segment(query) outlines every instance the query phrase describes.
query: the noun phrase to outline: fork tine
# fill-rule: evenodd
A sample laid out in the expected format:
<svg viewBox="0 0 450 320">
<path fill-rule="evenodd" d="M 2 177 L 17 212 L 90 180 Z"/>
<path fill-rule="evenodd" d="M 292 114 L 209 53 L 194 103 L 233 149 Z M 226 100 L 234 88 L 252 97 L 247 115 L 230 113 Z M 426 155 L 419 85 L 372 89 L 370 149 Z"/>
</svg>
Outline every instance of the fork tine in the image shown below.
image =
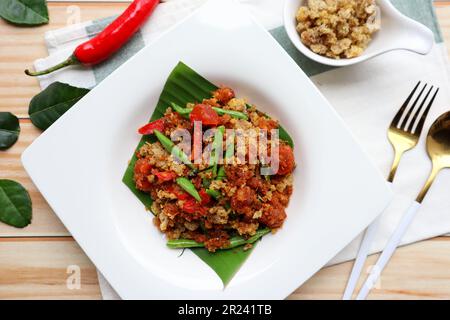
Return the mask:
<svg viewBox="0 0 450 320">
<path fill-rule="evenodd" d="M 402 116 L 410 101 L 417 89 L 421 82 L 420 80 L 416 85 L 412 92 L 411 92 L 409 96 L 403 104 L 395 116 L 391 124 L 391 126 L 393 126 L 397 127 L 400 121 Z"/>
<path fill-rule="evenodd" d="M 416 98 L 414 102 L 407 112 L 407 113 L 402 122 L 399 126 L 400 129 L 405 128 L 408 123 L 409 118 L 410 120 L 411 115 L 415 108 L 425 89 L 427 88 L 428 84 L 425 84 L 425 85 L 420 92 Z"/>
<path fill-rule="evenodd" d="M 411 120 L 407 129 L 408 132 L 413 132 L 413 129 L 417 119 L 423 108 L 423 107 L 429 96 L 434 87 L 435 86 L 431 86 L 425 97 L 421 103 L 419 107 L 415 112 Z M 420 132 L 419 133 L 420 135 Z"/>
<path fill-rule="evenodd" d="M 440 89 L 438 87 L 423 114 L 421 118 L 420 119 L 415 131 L 416 133 L 416 134 L 420 135 L 422 130 L 428 114 L 437 95 Z"/>
</svg>

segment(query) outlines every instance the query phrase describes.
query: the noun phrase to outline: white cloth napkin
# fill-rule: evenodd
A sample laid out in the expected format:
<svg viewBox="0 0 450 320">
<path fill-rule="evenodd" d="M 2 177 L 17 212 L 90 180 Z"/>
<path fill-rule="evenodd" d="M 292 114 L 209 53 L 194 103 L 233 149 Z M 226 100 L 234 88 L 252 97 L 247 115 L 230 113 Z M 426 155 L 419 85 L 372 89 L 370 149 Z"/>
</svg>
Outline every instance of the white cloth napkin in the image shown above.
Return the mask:
<svg viewBox="0 0 450 320">
<path fill-rule="evenodd" d="M 443 43 L 437 43 L 429 55 L 421 56 L 404 51 L 392 52 L 354 66 L 324 72 L 311 77 L 313 81 L 336 109 L 361 144 L 381 171 L 387 175 L 393 156 L 393 152 L 386 136 L 387 127 L 400 106 L 419 79 L 442 88 L 428 118 L 426 130 L 434 119 L 449 108 L 450 99 L 449 88 L 449 70 L 446 50 Z M 405 155 L 400 165 L 394 185 L 396 196 L 383 216 L 378 233 L 374 241 L 371 252 L 381 251 L 401 216 L 418 193 L 430 170 L 430 162 L 425 152 L 424 133 L 418 147 Z M 425 200 L 419 214 L 403 240 L 402 245 L 441 235 L 450 232 L 450 170 L 441 174 Z M 75 46 L 100 30 L 95 22 L 87 22 L 46 33 L 46 41 L 50 55 L 35 62 L 36 69 L 41 70 L 61 61 L 68 57 Z M 141 42 L 149 43 L 204 2 L 206 0 L 168 0 L 166 3 L 159 5 L 155 13 L 141 31 Z M 60 81 L 82 87 L 93 87 L 108 74 L 101 69 L 70 68 L 39 78 L 42 89 L 54 81 Z M 282 25 L 282 9 L 283 1 L 267 0 L 239 0 L 269 30 Z M 361 239 L 360 235 L 331 261 L 329 265 L 349 260 L 355 257 Z M 103 277 L 99 274 L 100 285 L 104 299 L 115 299 L 119 298 Z"/>
</svg>

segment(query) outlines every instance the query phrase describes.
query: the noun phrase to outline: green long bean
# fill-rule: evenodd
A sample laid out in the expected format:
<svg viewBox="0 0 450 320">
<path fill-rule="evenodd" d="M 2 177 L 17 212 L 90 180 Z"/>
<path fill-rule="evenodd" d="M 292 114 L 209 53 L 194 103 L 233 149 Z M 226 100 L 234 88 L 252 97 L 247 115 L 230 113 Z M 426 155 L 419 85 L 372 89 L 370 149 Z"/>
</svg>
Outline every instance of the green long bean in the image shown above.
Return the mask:
<svg viewBox="0 0 450 320">
<path fill-rule="evenodd" d="M 222 115 L 227 114 L 234 118 L 248 120 L 248 116 L 245 113 L 237 111 L 224 109 L 217 107 L 212 107 L 212 109 L 216 111 L 219 115 Z M 188 118 L 193 109 L 194 108 L 185 108 L 180 106 L 175 103 L 172 102 L 170 103 L 173 109 L 182 116 L 186 118 Z"/>
<path fill-rule="evenodd" d="M 226 132 L 230 135 L 227 138 L 227 145 L 225 153 L 225 158 L 224 163 L 228 163 L 229 159 L 231 159 L 234 155 L 234 139 L 235 135 L 234 131 Z M 225 170 L 224 166 L 222 166 L 218 168 L 216 180 L 223 180 L 226 176 Z M 230 141 L 232 142 L 228 143 Z"/>
<path fill-rule="evenodd" d="M 262 237 L 267 234 L 271 231 L 268 227 L 264 229 L 261 229 L 257 231 L 255 235 L 247 239 L 246 239 L 241 236 L 235 236 L 230 239 L 230 244 L 224 249 L 229 249 L 237 247 L 246 244 L 251 244 L 255 242 Z M 204 243 L 199 243 L 193 240 L 185 239 L 176 239 L 172 240 L 168 240 L 167 245 L 168 247 L 173 249 L 182 248 L 197 248 L 204 247 Z"/>
<path fill-rule="evenodd" d="M 216 180 L 223 180 L 226 176 L 225 170 L 224 166 L 223 166 L 219 167 L 219 168 L 217 172 L 217 176 Z"/>
<path fill-rule="evenodd" d="M 229 137 L 227 131 L 227 145 L 225 153 L 225 159 L 227 160 L 231 159 L 234 155 L 234 151 L 235 134 L 234 130 L 230 131 L 229 132 Z M 231 142 L 231 143 L 228 142 L 232 141 Z"/>
<path fill-rule="evenodd" d="M 234 118 L 239 119 L 248 120 L 248 116 L 244 113 L 237 111 L 224 109 L 217 107 L 212 107 L 212 109 L 216 111 L 219 115 L 222 115 L 227 114 Z"/>
<path fill-rule="evenodd" d="M 182 149 L 175 145 L 173 141 L 172 141 L 162 133 L 157 130 L 153 130 L 154 134 L 162 145 L 168 152 L 172 154 L 182 162 L 188 166 L 190 168 L 195 170 L 195 166 L 190 161 L 188 156 L 184 153 Z"/>
<path fill-rule="evenodd" d="M 193 109 L 191 108 L 184 108 L 172 102 L 171 101 L 171 105 L 174 110 L 175 111 L 185 118 L 189 118 L 189 116 Z"/>
<path fill-rule="evenodd" d="M 206 193 L 212 197 L 217 200 L 218 199 L 221 197 L 221 193 L 219 191 L 211 189 L 206 189 Z"/>
<path fill-rule="evenodd" d="M 217 171 L 219 156 L 219 152 L 223 153 L 222 148 L 223 150 L 223 136 L 225 132 L 225 127 L 223 126 L 219 126 L 216 131 L 215 134 L 213 144 L 213 149 L 211 153 L 210 164 L 212 167 L 213 178 L 217 176 Z"/>
<path fill-rule="evenodd" d="M 192 182 L 188 179 L 184 177 L 180 177 L 176 179 L 177 184 L 188 193 L 192 196 L 199 202 L 201 202 L 201 198 L 198 192 Z"/>
</svg>

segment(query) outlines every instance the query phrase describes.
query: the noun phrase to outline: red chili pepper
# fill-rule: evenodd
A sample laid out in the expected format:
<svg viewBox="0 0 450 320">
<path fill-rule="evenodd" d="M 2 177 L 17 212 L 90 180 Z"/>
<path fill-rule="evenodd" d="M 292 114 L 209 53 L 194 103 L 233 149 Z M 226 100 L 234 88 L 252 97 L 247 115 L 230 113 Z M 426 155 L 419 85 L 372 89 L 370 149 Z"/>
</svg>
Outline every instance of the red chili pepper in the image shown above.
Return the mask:
<svg viewBox="0 0 450 320">
<path fill-rule="evenodd" d="M 138 129 L 138 132 L 143 135 L 148 135 L 153 134 L 153 132 L 155 129 L 162 132 L 165 128 L 165 123 L 163 118 L 162 118 L 155 121 L 149 123 Z"/>
<path fill-rule="evenodd" d="M 203 125 L 210 126 L 216 126 L 220 123 L 220 118 L 216 111 L 214 111 L 210 105 L 204 104 L 197 104 L 195 106 L 190 114 L 190 118 L 191 122 L 197 121 L 201 121 Z"/>
<path fill-rule="evenodd" d="M 152 174 L 154 174 L 158 179 L 158 181 L 163 182 L 170 181 L 176 178 L 177 176 L 177 174 L 176 173 L 171 171 L 159 172 L 156 170 L 152 170 Z"/>
<path fill-rule="evenodd" d="M 137 31 L 152 13 L 160 0 L 134 0 L 123 13 L 95 37 L 79 45 L 68 59 L 57 65 L 46 70 L 38 72 L 31 72 L 25 69 L 25 73 L 30 76 L 35 76 L 44 75 L 67 66 L 78 64 L 91 65 L 99 63 L 105 60 L 122 47 Z"/>
</svg>

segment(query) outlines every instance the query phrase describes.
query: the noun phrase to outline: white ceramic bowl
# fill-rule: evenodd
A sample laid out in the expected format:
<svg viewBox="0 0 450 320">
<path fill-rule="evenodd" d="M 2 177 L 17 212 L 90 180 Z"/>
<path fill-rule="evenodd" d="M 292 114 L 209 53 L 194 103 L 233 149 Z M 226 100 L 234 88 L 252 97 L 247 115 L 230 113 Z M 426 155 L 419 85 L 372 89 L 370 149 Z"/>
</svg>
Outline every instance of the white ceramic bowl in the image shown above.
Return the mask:
<svg viewBox="0 0 450 320">
<path fill-rule="evenodd" d="M 296 12 L 301 5 L 306 5 L 307 0 L 285 0 L 284 13 L 284 25 L 287 33 L 294 46 L 302 53 L 309 58 L 315 61 L 326 65 L 337 66 L 345 66 L 355 64 L 393 50 L 406 50 L 425 55 L 429 53 L 434 43 L 434 37 L 432 31 L 423 25 L 408 17 L 399 12 L 388 0 L 376 0 L 381 10 L 381 29 L 374 34 L 373 38 L 368 47 L 361 56 L 354 58 L 337 60 L 325 57 L 315 53 L 302 43 L 299 35 L 296 29 Z"/>
</svg>

